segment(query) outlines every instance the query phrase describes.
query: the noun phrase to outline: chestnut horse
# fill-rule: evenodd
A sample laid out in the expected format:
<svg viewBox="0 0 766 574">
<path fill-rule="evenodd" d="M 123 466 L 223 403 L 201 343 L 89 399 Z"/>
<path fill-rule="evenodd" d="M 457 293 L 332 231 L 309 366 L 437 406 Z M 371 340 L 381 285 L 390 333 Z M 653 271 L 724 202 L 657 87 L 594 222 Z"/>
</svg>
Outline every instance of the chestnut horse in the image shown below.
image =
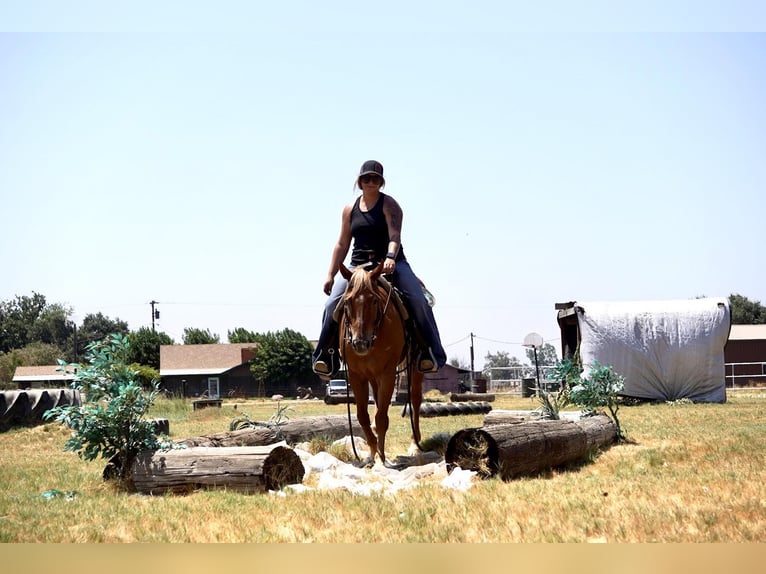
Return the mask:
<svg viewBox="0 0 766 574">
<path fill-rule="evenodd" d="M 373 463 L 377 452 L 382 463 L 386 464 L 385 451 L 386 432 L 389 426 L 388 410 L 393 397 L 398 366 L 404 361 L 411 366 L 406 340 L 404 320 L 392 299 L 391 289 L 380 285 L 378 279 L 384 267 L 382 262 L 369 272 L 359 265 L 352 273 L 341 263 L 340 268 L 341 275 L 349 281 L 342 299 L 340 353 L 347 366 L 348 379 L 355 397 L 357 419 L 365 434 Z M 410 380 L 410 396 L 413 445 L 409 452 L 416 452 L 420 439 L 419 415 L 422 398 L 423 374 L 411 367 L 407 369 Z M 368 410 L 368 385 L 372 389 L 375 405 L 375 425 L 373 431 Z"/>
</svg>

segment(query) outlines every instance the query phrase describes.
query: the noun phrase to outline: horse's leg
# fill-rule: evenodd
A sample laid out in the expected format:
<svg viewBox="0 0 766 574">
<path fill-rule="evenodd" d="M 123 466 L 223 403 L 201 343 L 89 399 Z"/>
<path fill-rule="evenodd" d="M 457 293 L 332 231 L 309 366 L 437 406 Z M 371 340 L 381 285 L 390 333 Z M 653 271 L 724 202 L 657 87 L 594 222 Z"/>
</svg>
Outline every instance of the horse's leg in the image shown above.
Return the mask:
<svg viewBox="0 0 766 574">
<path fill-rule="evenodd" d="M 389 417 L 388 412 L 392 397 L 393 390 L 395 383 L 395 371 L 383 375 L 378 382 L 376 401 L 375 422 L 378 444 L 378 454 L 384 465 L 386 461 L 385 452 L 385 443 L 387 430 L 389 426 Z"/>
<path fill-rule="evenodd" d="M 422 392 L 423 374 L 413 367 L 410 391 L 410 398 L 412 409 L 412 442 L 409 451 L 410 456 L 416 454 L 420 451 L 419 445 L 421 438 L 419 419 L 420 408 L 422 401 Z"/>
<path fill-rule="evenodd" d="M 361 382 L 354 380 L 352 376 L 349 376 L 349 381 L 352 387 L 355 396 L 356 412 L 357 419 L 365 435 L 366 441 L 370 450 L 370 456 L 373 463 L 378 446 L 378 442 L 376 436 L 371 427 L 371 422 L 368 410 L 367 380 Z"/>
</svg>

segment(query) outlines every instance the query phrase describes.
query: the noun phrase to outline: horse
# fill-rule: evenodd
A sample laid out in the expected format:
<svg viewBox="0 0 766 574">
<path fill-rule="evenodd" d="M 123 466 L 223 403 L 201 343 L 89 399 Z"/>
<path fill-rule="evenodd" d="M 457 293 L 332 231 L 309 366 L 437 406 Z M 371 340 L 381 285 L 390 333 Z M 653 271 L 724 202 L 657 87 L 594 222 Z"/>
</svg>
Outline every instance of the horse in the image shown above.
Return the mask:
<svg viewBox="0 0 766 574">
<path fill-rule="evenodd" d="M 409 451 L 412 455 L 419 450 L 420 434 L 419 417 L 422 394 L 423 373 L 414 368 L 405 330 L 405 319 L 393 301 L 393 287 L 385 287 L 378 281 L 384 265 L 381 261 L 372 271 L 360 266 L 351 271 L 341 263 L 339 272 L 349 282 L 338 307 L 343 310 L 340 316 L 341 332 L 339 351 L 346 364 L 348 380 L 354 393 L 357 419 L 364 432 L 373 465 L 377 453 L 382 463 L 386 464 L 385 449 L 386 435 L 389 425 L 388 411 L 393 397 L 397 373 L 399 366 L 406 363 L 409 378 L 412 432 L 412 444 Z M 371 387 L 375 405 L 374 430 L 368 412 L 368 387 Z"/>
</svg>

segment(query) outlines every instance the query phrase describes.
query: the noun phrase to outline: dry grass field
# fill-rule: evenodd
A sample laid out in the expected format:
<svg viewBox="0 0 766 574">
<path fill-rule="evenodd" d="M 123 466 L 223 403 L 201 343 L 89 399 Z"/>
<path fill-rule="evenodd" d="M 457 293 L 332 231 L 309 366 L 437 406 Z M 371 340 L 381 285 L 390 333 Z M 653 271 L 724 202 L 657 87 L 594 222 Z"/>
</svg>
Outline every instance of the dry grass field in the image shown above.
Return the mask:
<svg viewBox="0 0 766 574">
<path fill-rule="evenodd" d="M 359 496 L 345 491 L 315 491 L 284 496 L 213 491 L 152 497 L 121 492 L 101 479 L 104 461 L 87 462 L 62 449 L 69 431 L 55 423 L 10 430 L 0 435 L 0 542 L 590 542 L 759 542 L 766 539 L 766 390 L 732 391 L 726 404 L 660 403 L 621 407 L 620 419 L 630 442 L 613 446 L 586 463 L 508 482 L 497 479 L 477 481 L 469 491 L 446 489 L 433 480 L 394 495 Z M 169 419 L 172 439 L 226 431 L 231 420 L 245 411 L 253 420 L 266 420 L 276 411 L 276 402 L 252 401 L 237 404 L 224 402 L 223 408 L 192 411 L 190 402 L 163 400 L 156 404 L 152 415 Z M 424 437 L 482 425 L 483 414 L 422 419 Z M 405 452 L 409 442 L 409 424 L 393 407 L 388 451 L 392 457 Z M 289 417 L 346 413 L 345 405 L 328 406 L 320 401 L 286 401 Z M 499 395 L 493 409 L 535 409 L 537 400 Z M 74 496 L 43 497 L 51 488 Z"/>
</svg>

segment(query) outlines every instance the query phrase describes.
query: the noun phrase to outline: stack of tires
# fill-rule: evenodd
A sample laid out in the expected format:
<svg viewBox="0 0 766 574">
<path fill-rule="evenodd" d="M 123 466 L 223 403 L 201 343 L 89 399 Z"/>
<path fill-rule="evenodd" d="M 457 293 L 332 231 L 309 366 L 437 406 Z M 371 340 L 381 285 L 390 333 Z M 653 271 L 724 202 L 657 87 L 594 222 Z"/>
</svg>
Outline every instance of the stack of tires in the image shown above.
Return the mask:
<svg viewBox="0 0 766 574">
<path fill-rule="evenodd" d="M 0 430 L 5 430 L 15 425 L 23 425 L 36 424 L 42 422 L 44 413 L 58 406 L 78 406 L 82 405 L 80 391 L 71 389 L 28 389 L 26 390 L 13 390 L 0 392 Z"/>
</svg>

